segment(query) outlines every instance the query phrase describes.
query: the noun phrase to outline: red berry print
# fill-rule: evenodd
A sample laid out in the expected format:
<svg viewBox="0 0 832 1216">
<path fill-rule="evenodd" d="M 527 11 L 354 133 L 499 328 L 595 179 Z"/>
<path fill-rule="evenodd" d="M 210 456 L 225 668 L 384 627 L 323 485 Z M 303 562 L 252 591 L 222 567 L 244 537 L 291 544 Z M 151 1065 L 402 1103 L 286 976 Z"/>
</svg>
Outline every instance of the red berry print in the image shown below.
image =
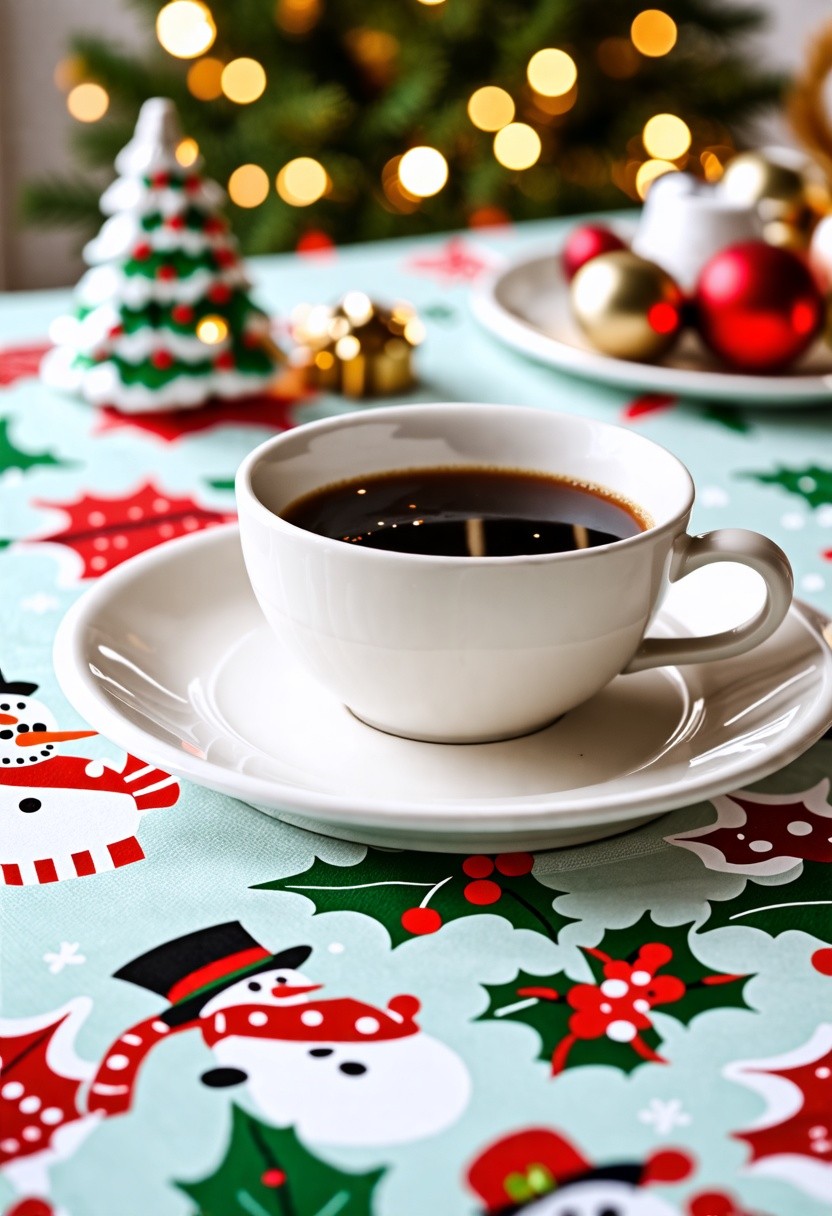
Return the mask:
<svg viewBox="0 0 832 1216">
<path fill-rule="evenodd" d="M 231 289 L 226 283 L 214 283 L 207 292 L 207 297 L 212 303 L 219 304 L 225 304 L 230 301 L 232 293 Z"/>
<path fill-rule="evenodd" d="M 156 277 L 160 280 L 165 281 L 169 281 L 174 280 L 178 277 L 177 272 L 174 266 L 165 264 L 159 267 L 156 273 Z"/>
<path fill-rule="evenodd" d="M 150 360 L 153 366 L 159 370 L 168 370 L 172 365 L 174 360 L 170 352 L 166 350 L 156 350 L 151 355 Z"/>
<path fill-rule="evenodd" d="M 432 908 L 424 907 L 415 907 L 407 910 L 402 914 L 401 921 L 402 926 L 406 931 L 415 935 L 426 935 L 436 932 L 442 925 L 442 919 L 440 914 Z"/>
<path fill-rule="evenodd" d="M 133 258 L 137 261 L 145 261 L 150 258 L 152 251 L 152 247 L 149 242 L 142 242 L 135 246 L 133 252 Z"/>
<path fill-rule="evenodd" d="M 490 877 L 494 870 L 494 863 L 489 857 L 482 855 L 472 855 L 464 861 L 462 867 L 463 871 L 469 878 L 476 879 L 481 879 Z"/>
<path fill-rule="evenodd" d="M 832 948 L 823 948 L 814 952 L 811 958 L 812 966 L 821 974 L 828 976 L 832 976 Z"/>
<path fill-rule="evenodd" d="M 283 1185 L 286 1181 L 286 1176 L 285 1172 L 277 1168 L 270 1168 L 261 1175 L 261 1181 L 264 1186 L 271 1188 L 277 1188 Z"/>
<path fill-rule="evenodd" d="M 224 371 L 232 370 L 236 365 L 233 353 L 230 351 L 224 351 L 217 355 L 214 361 L 214 366 L 217 370 Z"/>
<path fill-rule="evenodd" d="M 465 886 L 463 894 L 466 900 L 471 904 L 484 906 L 495 903 L 501 898 L 502 892 L 500 887 L 496 882 L 486 879 L 473 881 Z"/>
<path fill-rule="evenodd" d="M 728 1195 L 718 1192 L 707 1192 L 693 1197 L 689 1202 L 689 1209 L 691 1216 L 740 1216 L 733 1200 Z"/>
<path fill-rule="evenodd" d="M 185 218 L 180 214 L 178 215 L 174 215 L 169 217 L 166 222 L 168 228 L 177 231 L 184 229 L 185 225 Z"/>
<path fill-rule="evenodd" d="M 55 1209 L 46 1201 L 37 1197 L 27 1197 L 17 1202 L 7 1209 L 6 1216 L 54 1216 Z"/>
<path fill-rule="evenodd" d="M 177 304 L 171 311 L 171 316 L 174 322 L 181 325 L 185 325 L 191 323 L 194 319 L 194 310 L 190 306 L 182 304 Z"/>
<path fill-rule="evenodd" d="M 497 871 L 507 877 L 519 877 L 531 873 L 534 863 L 533 854 L 524 852 L 508 853 L 498 855 L 495 862 Z"/>
</svg>

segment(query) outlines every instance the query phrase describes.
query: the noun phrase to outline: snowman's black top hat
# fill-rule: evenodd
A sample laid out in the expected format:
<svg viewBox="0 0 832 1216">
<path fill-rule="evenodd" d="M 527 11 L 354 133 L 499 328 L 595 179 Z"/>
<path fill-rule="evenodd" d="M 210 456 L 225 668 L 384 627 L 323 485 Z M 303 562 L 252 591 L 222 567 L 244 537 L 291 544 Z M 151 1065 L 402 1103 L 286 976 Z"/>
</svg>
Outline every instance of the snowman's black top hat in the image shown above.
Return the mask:
<svg viewBox="0 0 832 1216">
<path fill-rule="evenodd" d="M 37 690 L 38 685 L 34 683 L 20 681 L 14 682 L 10 682 L 5 679 L 0 669 L 0 695 L 5 693 L 29 696 Z"/>
<path fill-rule="evenodd" d="M 296 946 L 273 955 L 249 934 L 238 921 L 232 921 L 202 929 L 165 943 L 136 958 L 114 973 L 115 977 L 163 995 L 172 1005 L 160 1018 L 173 1027 L 197 1016 L 202 1007 L 220 991 L 241 979 L 261 971 L 282 967 L 295 968 L 303 964 L 312 951 L 310 946 Z"/>
</svg>

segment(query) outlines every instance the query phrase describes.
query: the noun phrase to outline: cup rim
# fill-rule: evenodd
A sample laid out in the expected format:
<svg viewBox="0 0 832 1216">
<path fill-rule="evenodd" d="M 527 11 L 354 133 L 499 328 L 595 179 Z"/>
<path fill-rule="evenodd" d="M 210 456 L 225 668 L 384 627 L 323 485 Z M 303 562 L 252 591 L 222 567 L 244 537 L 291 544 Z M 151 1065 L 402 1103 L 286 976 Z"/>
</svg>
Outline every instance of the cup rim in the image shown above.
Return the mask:
<svg viewBox="0 0 832 1216">
<path fill-rule="evenodd" d="M 235 477 L 235 495 L 239 509 L 243 503 L 269 529 L 298 538 L 327 551 L 361 561 L 399 562 L 470 569 L 474 567 L 493 568 L 517 565 L 540 565 L 555 562 L 583 561 L 609 552 L 651 543 L 669 531 L 676 531 L 680 522 L 687 520 L 695 499 L 695 487 L 691 474 L 683 462 L 665 447 L 624 427 L 588 416 L 534 407 L 495 403 L 453 402 L 419 402 L 378 408 L 368 413 L 358 411 L 305 423 L 270 437 L 247 454 L 238 467 Z M 368 419 L 383 421 L 407 415 L 425 408 L 497 413 L 514 417 L 530 414 L 568 421 L 579 420 L 602 429 L 619 432 L 661 452 L 674 463 L 686 488 L 683 505 L 668 519 L 627 537 L 585 549 L 554 553 L 475 556 L 432 555 L 346 546 L 340 540 L 309 531 L 290 522 L 265 505 L 256 494 L 252 482 L 255 468 L 270 452 L 298 434 L 341 429 Z"/>
</svg>

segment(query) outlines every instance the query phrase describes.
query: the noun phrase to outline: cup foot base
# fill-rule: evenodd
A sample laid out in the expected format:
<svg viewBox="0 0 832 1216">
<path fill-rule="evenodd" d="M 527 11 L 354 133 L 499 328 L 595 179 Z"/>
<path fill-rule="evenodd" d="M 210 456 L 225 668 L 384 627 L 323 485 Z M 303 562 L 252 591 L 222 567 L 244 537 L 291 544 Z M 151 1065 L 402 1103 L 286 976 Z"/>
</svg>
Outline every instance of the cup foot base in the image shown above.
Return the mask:
<svg viewBox="0 0 832 1216">
<path fill-rule="evenodd" d="M 360 714 L 350 707 L 346 706 L 353 717 L 366 726 L 385 734 L 413 741 L 458 746 L 504 742 L 533 735 L 550 727 L 562 719 L 566 715 L 560 714 L 522 731 L 507 733 L 491 733 L 468 737 L 437 735 L 405 732 L 376 722 Z"/>
</svg>

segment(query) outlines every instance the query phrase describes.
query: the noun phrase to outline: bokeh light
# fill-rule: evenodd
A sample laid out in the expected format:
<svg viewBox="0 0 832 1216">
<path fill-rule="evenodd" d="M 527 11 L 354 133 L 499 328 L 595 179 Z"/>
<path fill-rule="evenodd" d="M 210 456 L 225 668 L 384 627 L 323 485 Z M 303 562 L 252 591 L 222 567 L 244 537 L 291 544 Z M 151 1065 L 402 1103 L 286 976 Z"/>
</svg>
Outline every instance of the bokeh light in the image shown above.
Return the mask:
<svg viewBox="0 0 832 1216">
<path fill-rule="evenodd" d="M 76 85 L 83 82 L 86 74 L 84 60 L 79 56 L 69 56 L 59 60 L 54 69 L 53 78 L 56 88 L 63 92 L 67 92 Z"/>
<path fill-rule="evenodd" d="M 66 100 L 67 108 L 71 116 L 80 122 L 91 123 L 98 121 L 108 111 L 110 99 L 108 93 L 101 85 L 91 82 L 85 82 L 75 86 L 69 93 Z"/>
<path fill-rule="evenodd" d="M 666 160 L 675 160 L 685 155 L 691 145 L 691 130 L 683 120 L 672 114 L 665 113 L 652 116 L 644 126 L 642 138 L 645 148 L 651 157 Z"/>
<path fill-rule="evenodd" d="M 638 53 L 629 39 L 621 37 L 609 37 L 601 41 L 596 48 L 596 58 L 601 71 L 612 79 L 630 79 L 638 70 L 641 62 Z"/>
<path fill-rule="evenodd" d="M 229 330 L 228 324 L 224 318 L 218 315 L 207 315 L 200 320 L 196 328 L 197 337 L 204 343 L 208 345 L 216 345 L 222 342 L 228 336 Z"/>
<path fill-rule="evenodd" d="M 657 9 L 649 9 L 641 12 L 635 17 L 631 25 L 631 38 L 634 45 L 641 54 L 650 57 L 660 57 L 668 53 L 676 44 L 678 33 L 674 20 L 666 13 Z"/>
<path fill-rule="evenodd" d="M 430 197 L 438 193 L 446 184 L 448 176 L 448 165 L 444 156 L 436 149 L 426 146 L 419 146 L 408 150 L 401 158 L 398 167 L 398 176 L 404 189 L 418 198 Z"/>
<path fill-rule="evenodd" d="M 532 127 L 524 123 L 516 122 L 507 125 L 496 134 L 494 140 L 494 154 L 499 163 L 508 169 L 519 170 L 531 167 L 539 158 L 542 146 L 539 135 Z"/>
<path fill-rule="evenodd" d="M 651 159 L 641 165 L 637 172 L 635 181 L 636 189 L 640 198 L 644 199 L 652 182 L 658 177 L 666 173 L 677 171 L 677 167 L 669 161 L 661 159 Z"/>
<path fill-rule="evenodd" d="M 277 176 L 276 183 L 277 192 L 286 203 L 299 207 L 309 206 L 319 200 L 325 193 L 329 185 L 329 180 L 326 171 L 321 163 L 311 157 L 300 157 L 292 160 L 282 167 Z"/>
<path fill-rule="evenodd" d="M 303 36 L 312 30 L 320 17 L 321 9 L 321 0 L 278 0 L 275 17 L 277 25 L 286 33 L 293 36 Z"/>
<path fill-rule="evenodd" d="M 190 137 L 186 137 L 179 142 L 175 150 L 175 154 L 177 162 L 184 167 L 189 167 L 195 163 L 199 155 L 199 147 L 197 142 Z"/>
<path fill-rule="evenodd" d="M 221 84 L 222 91 L 228 99 L 238 104 L 249 104 L 257 100 L 265 91 L 267 80 L 265 70 L 259 62 L 251 58 L 241 57 L 231 61 L 222 69 Z"/>
<path fill-rule="evenodd" d="M 269 177 L 263 168 L 256 164 L 248 163 L 237 168 L 230 176 L 228 183 L 228 193 L 232 202 L 241 207 L 252 208 L 261 204 L 268 195 L 270 187 Z"/>
<path fill-rule="evenodd" d="M 192 95 L 198 99 L 206 101 L 214 100 L 222 95 L 222 85 L 221 81 L 224 65 L 221 60 L 211 57 L 206 57 L 198 60 L 189 68 L 186 79 L 188 88 Z"/>
<path fill-rule="evenodd" d="M 161 9 L 156 18 L 156 30 L 158 41 L 167 52 L 175 57 L 187 59 L 203 54 L 214 42 L 217 32 L 213 17 L 207 6 L 198 0 L 173 0 Z"/>
<path fill-rule="evenodd" d="M 515 113 L 515 104 L 508 92 L 497 86 L 488 86 L 477 89 L 470 97 L 467 108 L 469 118 L 475 127 L 483 131 L 495 132 L 511 122 Z"/>
<path fill-rule="evenodd" d="M 551 48 L 545 48 L 535 53 L 529 61 L 527 68 L 527 77 L 533 89 L 544 96 L 555 97 L 569 92 L 577 80 L 577 67 L 572 57 L 562 50 Z"/>
</svg>

